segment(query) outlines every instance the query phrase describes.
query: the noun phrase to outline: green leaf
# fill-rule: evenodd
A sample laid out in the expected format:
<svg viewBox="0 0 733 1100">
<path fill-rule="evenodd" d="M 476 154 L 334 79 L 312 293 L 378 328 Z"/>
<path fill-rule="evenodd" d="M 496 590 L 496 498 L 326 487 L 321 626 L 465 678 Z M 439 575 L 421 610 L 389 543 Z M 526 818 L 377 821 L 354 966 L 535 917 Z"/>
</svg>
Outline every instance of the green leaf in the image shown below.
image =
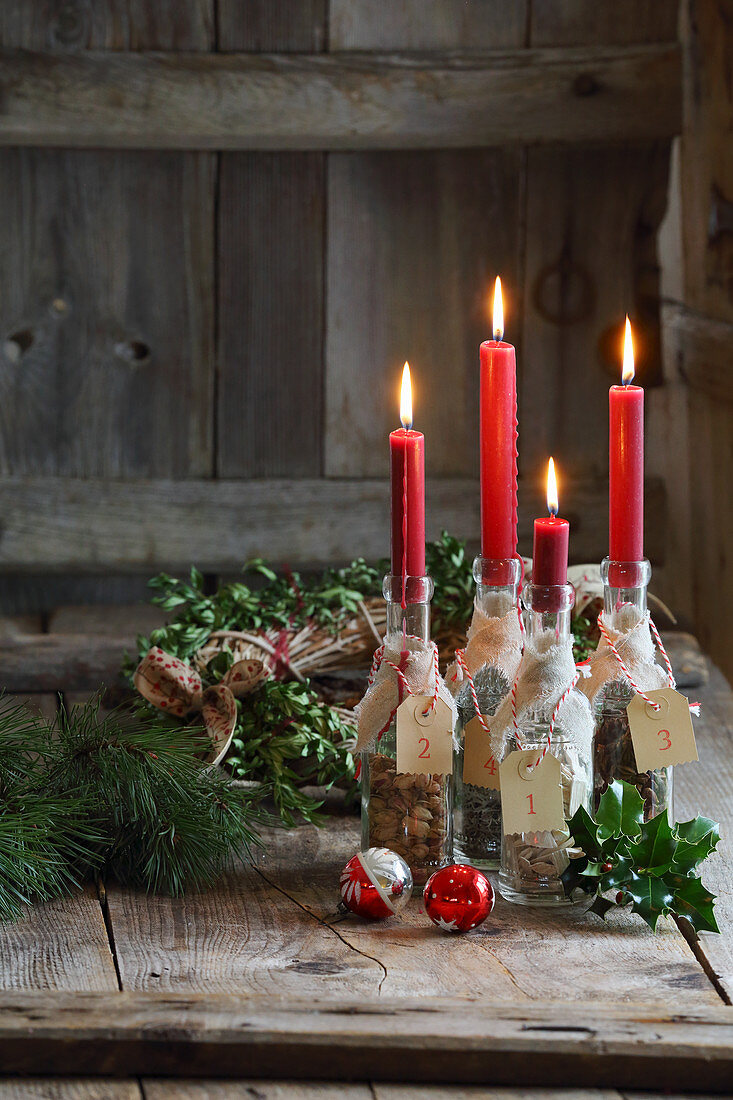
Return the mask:
<svg viewBox="0 0 733 1100">
<path fill-rule="evenodd" d="M 576 845 L 581 848 L 587 857 L 592 860 L 597 860 L 602 851 L 598 836 L 598 827 L 582 805 L 568 822 L 568 827 Z"/>
<path fill-rule="evenodd" d="M 608 911 L 616 907 L 615 903 L 608 900 L 600 895 L 598 895 L 594 900 L 588 911 L 593 913 L 605 920 Z"/>
<path fill-rule="evenodd" d="M 642 874 L 633 876 L 632 880 L 625 886 L 625 890 L 631 897 L 633 901 L 632 911 L 641 916 L 654 932 L 659 918 L 659 917 L 670 912 L 673 902 L 673 895 L 663 878 Z"/>
<path fill-rule="evenodd" d="M 707 931 L 719 933 L 719 928 L 713 910 L 716 897 L 706 889 L 698 877 L 685 878 L 674 891 L 673 909 L 675 914 L 688 920 L 696 932 Z"/>
<path fill-rule="evenodd" d="M 674 832 L 680 838 L 676 846 L 673 859 L 673 868 L 681 874 L 688 874 L 695 870 L 716 848 L 720 838 L 719 827 L 717 823 L 707 818 L 698 817 L 690 821 L 676 824 Z"/>
<path fill-rule="evenodd" d="M 644 873 L 658 876 L 665 873 L 669 868 L 675 852 L 676 842 L 666 811 L 664 811 L 642 825 L 640 838 L 636 842 L 629 845 L 629 854 L 635 865 Z"/>
<path fill-rule="evenodd" d="M 635 786 L 622 781 L 616 781 L 611 784 L 601 797 L 595 817 L 599 827 L 598 834 L 600 839 L 638 834 L 643 820 L 644 802 Z"/>
</svg>

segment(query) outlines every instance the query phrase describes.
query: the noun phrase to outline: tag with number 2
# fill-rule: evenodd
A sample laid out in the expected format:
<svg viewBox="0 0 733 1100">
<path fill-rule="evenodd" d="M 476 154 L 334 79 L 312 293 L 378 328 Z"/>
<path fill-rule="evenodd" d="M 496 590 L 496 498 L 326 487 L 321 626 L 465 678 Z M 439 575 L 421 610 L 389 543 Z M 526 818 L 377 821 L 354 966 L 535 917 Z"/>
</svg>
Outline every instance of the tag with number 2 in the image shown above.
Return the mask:
<svg viewBox="0 0 733 1100">
<path fill-rule="evenodd" d="M 452 710 L 443 700 L 438 699 L 434 708 L 432 696 L 407 696 L 398 708 L 396 716 L 396 739 L 397 743 L 396 768 L 398 773 L 419 774 L 451 774 L 453 769 Z"/>
</svg>

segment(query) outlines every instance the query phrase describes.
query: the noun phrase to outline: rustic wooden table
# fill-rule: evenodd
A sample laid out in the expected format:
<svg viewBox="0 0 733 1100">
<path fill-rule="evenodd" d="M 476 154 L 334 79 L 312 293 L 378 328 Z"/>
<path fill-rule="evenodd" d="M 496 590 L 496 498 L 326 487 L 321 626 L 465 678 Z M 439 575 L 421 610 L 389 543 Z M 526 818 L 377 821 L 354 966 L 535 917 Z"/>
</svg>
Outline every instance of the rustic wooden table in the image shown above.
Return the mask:
<svg viewBox="0 0 733 1100">
<path fill-rule="evenodd" d="M 464 937 L 441 936 L 428 924 L 415 898 L 403 918 L 376 927 L 351 918 L 332 925 L 339 870 L 359 844 L 357 821 L 335 815 L 327 828 L 271 831 L 257 864 L 232 871 L 210 892 L 180 900 L 149 896 L 113 885 L 33 909 L 23 921 L 0 927 L 0 1072 L 0 1096 L 123 1100 L 220 1099 L 243 1095 L 265 1100 L 429 1098 L 560 1096 L 577 1100 L 618 1100 L 632 1088 L 668 1095 L 673 1091 L 733 1092 L 733 900 L 730 895 L 733 770 L 733 694 L 718 670 L 710 666 L 708 684 L 694 691 L 704 705 L 697 725 L 701 762 L 676 770 L 676 815 L 683 820 L 699 811 L 720 820 L 725 838 L 704 877 L 717 894 L 722 935 L 696 938 L 666 919 L 655 936 L 635 918 L 613 913 L 606 924 L 581 912 L 542 912 L 511 906 L 500 899 L 486 925 Z M 71 700 L 114 669 L 124 642 L 131 648 L 134 627 L 146 627 L 144 608 L 129 613 L 59 612 L 43 623 L 33 620 L 0 624 L 0 657 L 7 686 L 44 710 L 55 707 L 54 687 L 65 683 Z"/>
</svg>

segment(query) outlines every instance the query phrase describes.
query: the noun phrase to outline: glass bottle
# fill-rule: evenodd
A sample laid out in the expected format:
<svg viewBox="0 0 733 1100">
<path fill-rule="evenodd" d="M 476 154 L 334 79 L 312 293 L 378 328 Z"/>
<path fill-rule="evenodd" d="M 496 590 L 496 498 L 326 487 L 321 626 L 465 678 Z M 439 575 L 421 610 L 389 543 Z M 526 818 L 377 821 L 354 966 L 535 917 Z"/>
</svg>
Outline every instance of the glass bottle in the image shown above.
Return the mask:
<svg viewBox="0 0 733 1100">
<path fill-rule="evenodd" d="M 508 900 L 520 904 L 549 906 L 572 904 L 565 894 L 561 876 L 574 853 L 568 829 L 564 826 L 553 830 L 502 835 L 501 863 L 498 880 L 500 894 Z M 586 752 L 579 746 L 575 731 L 564 724 L 562 707 L 554 726 L 549 752 L 560 762 L 564 818 L 569 819 L 581 805 L 591 811 L 593 793 L 593 771 L 592 750 Z M 551 632 L 555 641 L 573 648 L 570 628 L 571 612 L 574 602 L 574 589 L 570 584 L 559 586 L 526 586 L 521 598 L 526 610 L 527 647 L 547 632 Z M 554 706 L 539 705 L 526 712 L 519 729 L 522 748 L 542 750 L 546 744 Z M 502 758 L 519 747 L 511 727 L 506 737 Z"/>
<path fill-rule="evenodd" d="M 602 687 L 595 705 L 594 765 L 595 769 L 595 804 L 613 780 L 623 780 L 635 786 L 644 800 L 644 820 L 648 820 L 664 810 L 672 817 L 672 768 L 638 772 L 626 709 L 634 694 L 634 690 L 619 668 L 619 678 Z M 601 570 L 604 587 L 604 621 L 608 629 L 619 632 L 627 632 L 643 619 L 647 612 L 647 588 L 652 573 L 649 561 L 621 563 L 603 559 Z"/>
<path fill-rule="evenodd" d="M 396 723 L 394 719 L 372 751 L 362 752 L 361 794 L 362 848 L 386 847 L 400 854 L 409 864 L 415 885 L 423 885 L 434 871 L 452 861 L 452 776 L 440 774 L 398 774 L 396 770 Z M 384 579 L 383 592 L 387 607 L 387 646 L 398 650 L 403 646 L 429 646 L 430 605 L 434 585 L 429 577 L 407 577 L 403 602 L 403 578 L 388 574 Z"/>
<path fill-rule="evenodd" d="M 456 731 L 457 746 L 454 756 L 454 857 L 456 862 L 468 864 L 483 869 L 498 868 L 501 849 L 501 802 L 499 790 L 464 782 L 463 775 L 466 725 L 477 715 L 470 684 L 467 679 L 461 686 L 456 697 L 458 720 Z M 473 564 L 473 574 L 476 585 L 476 607 L 489 617 L 501 618 L 517 607 L 518 589 L 521 576 L 521 562 L 517 558 L 498 560 L 477 557 Z M 512 686 L 503 670 L 485 663 L 475 674 L 473 679 L 480 712 L 484 717 L 493 715 Z"/>
</svg>

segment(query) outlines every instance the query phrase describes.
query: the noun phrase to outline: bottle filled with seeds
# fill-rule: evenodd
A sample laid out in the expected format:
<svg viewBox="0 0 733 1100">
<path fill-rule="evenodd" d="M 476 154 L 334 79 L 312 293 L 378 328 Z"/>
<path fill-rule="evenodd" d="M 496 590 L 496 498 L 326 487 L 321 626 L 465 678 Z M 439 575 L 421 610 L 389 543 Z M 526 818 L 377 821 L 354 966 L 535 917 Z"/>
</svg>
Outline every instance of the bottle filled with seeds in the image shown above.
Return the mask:
<svg viewBox="0 0 733 1100">
<path fill-rule="evenodd" d="M 373 743 L 361 756 L 362 848 L 386 847 L 401 855 L 409 865 L 416 885 L 423 885 L 434 871 L 452 861 L 452 728 L 448 732 L 448 764 L 439 771 L 428 770 L 431 766 L 427 756 L 424 771 L 397 772 L 397 720 L 394 713 L 384 729 L 379 729 Z M 428 694 L 437 690 L 433 659 L 435 649 L 429 639 L 430 602 L 433 586 L 429 577 L 408 577 L 405 587 L 400 576 L 386 575 L 383 588 L 387 609 L 387 631 L 382 659 L 399 679 L 399 700 L 404 701 L 409 693 L 404 689 L 417 668 L 423 667 L 429 671 L 421 674 L 423 686 L 417 689 Z M 442 692 L 450 701 L 450 695 L 438 676 Z"/>
<path fill-rule="evenodd" d="M 504 822 L 498 889 L 507 900 L 522 904 L 551 906 L 569 904 L 561 878 L 571 858 L 579 855 L 565 823 L 581 805 L 590 811 L 593 797 L 592 713 L 587 699 L 573 685 L 577 677 L 572 652 L 570 620 L 575 593 L 571 585 L 529 586 L 523 592 L 526 631 L 525 650 L 516 687 L 517 729 L 510 720 L 504 724 L 504 743 L 499 755 L 503 762 L 512 752 L 531 761 L 531 766 L 550 768 L 558 776 L 561 794 L 556 797 L 558 813 L 551 827 L 510 831 Z M 522 765 L 518 764 L 518 774 L 527 777 Z M 525 807 L 529 813 L 534 812 L 531 800 Z M 520 791 L 523 805 L 526 791 Z"/>
<path fill-rule="evenodd" d="M 498 764 L 491 749 L 487 723 L 481 720 L 493 715 L 510 690 L 521 659 L 521 632 L 517 594 L 521 575 L 521 561 L 517 558 L 498 560 L 476 557 L 472 572 L 476 585 L 475 608 L 464 659 L 469 675 L 465 675 L 456 694 L 458 716 L 454 765 L 454 856 L 456 861 L 484 869 L 498 868 L 501 849 L 501 802 L 498 777 Z"/>
<path fill-rule="evenodd" d="M 614 673 L 594 696 L 595 731 L 595 804 L 614 780 L 623 780 L 635 786 L 644 800 L 644 819 L 648 820 L 665 810 L 672 816 L 672 768 L 638 771 L 626 708 L 636 692 L 603 639 L 590 668 L 595 672 L 602 663 Z M 654 662 L 647 607 L 647 589 L 651 574 L 649 561 L 622 563 L 605 559 L 601 567 L 604 586 L 604 603 L 603 622 L 625 667 L 630 668 L 635 682 L 643 691 L 666 686 L 666 679 L 661 667 Z"/>
</svg>

